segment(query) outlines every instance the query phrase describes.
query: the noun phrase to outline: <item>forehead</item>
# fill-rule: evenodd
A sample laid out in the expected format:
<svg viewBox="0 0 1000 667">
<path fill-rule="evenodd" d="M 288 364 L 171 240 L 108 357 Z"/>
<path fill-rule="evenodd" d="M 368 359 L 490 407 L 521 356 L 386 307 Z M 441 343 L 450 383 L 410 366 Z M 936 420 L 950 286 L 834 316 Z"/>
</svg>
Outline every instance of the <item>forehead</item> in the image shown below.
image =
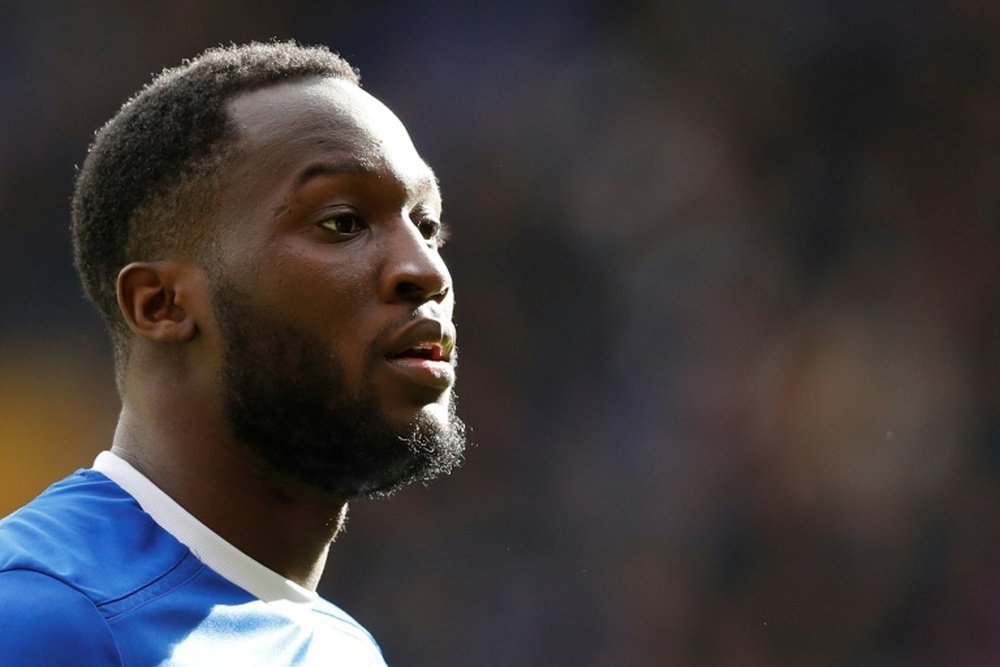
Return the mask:
<svg viewBox="0 0 1000 667">
<path fill-rule="evenodd" d="M 423 193 L 436 199 L 439 195 L 433 172 L 420 157 L 402 123 L 385 105 L 354 84 L 343 80 L 319 77 L 267 87 L 238 95 L 228 105 L 229 114 L 238 129 L 242 176 L 252 181 L 257 176 L 265 176 L 270 183 L 289 185 L 308 172 L 326 168 L 345 168 L 363 171 L 395 179 L 409 191 Z"/>
</svg>

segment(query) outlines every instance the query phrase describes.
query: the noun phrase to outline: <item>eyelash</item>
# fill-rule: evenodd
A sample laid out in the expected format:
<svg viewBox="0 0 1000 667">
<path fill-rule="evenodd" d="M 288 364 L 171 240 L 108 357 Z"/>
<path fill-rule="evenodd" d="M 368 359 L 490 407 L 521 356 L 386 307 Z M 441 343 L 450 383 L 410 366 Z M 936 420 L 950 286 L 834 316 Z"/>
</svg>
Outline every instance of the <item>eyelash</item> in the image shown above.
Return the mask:
<svg viewBox="0 0 1000 667">
<path fill-rule="evenodd" d="M 359 233 L 366 226 L 362 219 L 356 215 L 347 213 L 343 213 L 321 221 L 319 225 L 335 233 L 346 235 L 351 235 Z M 336 227 L 337 223 L 343 221 L 352 221 L 358 229 L 351 231 L 342 231 Z"/>
<path fill-rule="evenodd" d="M 433 240 L 438 248 L 444 245 L 450 236 L 449 229 L 443 222 L 435 219 L 426 218 L 426 219 L 417 220 L 415 224 L 423 237 L 429 241 Z"/>
<path fill-rule="evenodd" d="M 361 217 L 350 213 L 343 213 L 324 220 L 319 223 L 320 226 L 333 232 L 347 236 L 353 236 L 367 227 Z M 426 241 L 434 241 L 438 248 L 444 245 L 450 235 L 448 227 L 443 222 L 430 218 L 416 220 L 414 224 Z M 344 221 L 350 221 L 355 228 L 351 231 L 343 231 L 337 228 L 337 224 Z"/>
</svg>

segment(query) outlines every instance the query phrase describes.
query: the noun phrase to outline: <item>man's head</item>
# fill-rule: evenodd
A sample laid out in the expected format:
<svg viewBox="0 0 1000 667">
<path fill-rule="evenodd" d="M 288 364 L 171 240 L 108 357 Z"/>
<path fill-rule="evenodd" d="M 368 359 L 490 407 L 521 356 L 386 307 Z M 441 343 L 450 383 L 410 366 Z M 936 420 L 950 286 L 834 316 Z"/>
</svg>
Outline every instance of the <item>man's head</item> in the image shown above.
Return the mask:
<svg viewBox="0 0 1000 667">
<path fill-rule="evenodd" d="M 72 214 L 76 257 L 86 290 L 113 331 L 121 386 L 144 387 L 152 376 L 181 380 L 206 401 L 216 401 L 231 434 L 279 475 L 340 497 L 389 491 L 413 479 L 427 479 L 458 464 L 464 444 L 463 427 L 455 415 L 452 389 L 455 359 L 451 278 L 438 252 L 442 239 L 440 194 L 433 173 L 418 155 L 401 123 L 386 107 L 359 88 L 357 75 L 344 60 L 324 49 L 258 44 L 210 51 L 179 68 L 162 73 L 99 132 L 78 179 Z M 159 375 L 131 370 L 134 357 L 157 367 Z"/>
<path fill-rule="evenodd" d="M 206 212 L 211 196 L 218 190 L 225 175 L 225 160 L 240 134 L 226 108 L 234 96 L 279 82 L 319 76 L 359 83 L 359 76 L 346 61 L 324 48 L 306 48 L 288 42 L 212 49 L 176 68 L 166 69 L 133 97 L 97 133 L 77 179 L 72 205 L 72 226 L 75 260 L 86 294 L 95 305 L 112 334 L 119 373 L 126 359 L 130 332 L 117 304 L 116 283 L 119 271 L 131 261 L 154 259 L 178 249 L 195 250 L 209 232 Z"/>
</svg>

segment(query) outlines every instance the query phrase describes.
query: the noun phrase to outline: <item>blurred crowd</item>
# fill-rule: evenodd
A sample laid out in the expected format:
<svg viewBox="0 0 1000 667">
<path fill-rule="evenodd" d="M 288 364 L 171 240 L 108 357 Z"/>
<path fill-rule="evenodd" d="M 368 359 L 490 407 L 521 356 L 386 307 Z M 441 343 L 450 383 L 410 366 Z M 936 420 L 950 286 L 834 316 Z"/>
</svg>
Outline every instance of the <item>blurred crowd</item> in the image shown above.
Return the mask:
<svg viewBox="0 0 1000 667">
<path fill-rule="evenodd" d="M 330 45 L 361 69 L 364 86 L 395 110 L 440 178 L 453 237 L 444 251 L 456 280 L 460 347 L 459 404 L 476 442 L 462 470 L 430 486 L 352 505 L 348 528 L 335 545 L 322 591 L 373 630 L 391 665 L 981 666 L 1000 659 L 1000 367 L 1000 4 L 988 2 L 709 1 L 461 3 L 451 0 L 394 4 L 259 0 L 251 11 L 236 1 L 151 3 L 0 0 L 0 304 L 0 515 L 107 447 L 117 410 L 108 344 L 72 273 L 67 210 L 73 175 L 94 130 L 155 72 L 214 44 L 277 37 Z"/>
</svg>

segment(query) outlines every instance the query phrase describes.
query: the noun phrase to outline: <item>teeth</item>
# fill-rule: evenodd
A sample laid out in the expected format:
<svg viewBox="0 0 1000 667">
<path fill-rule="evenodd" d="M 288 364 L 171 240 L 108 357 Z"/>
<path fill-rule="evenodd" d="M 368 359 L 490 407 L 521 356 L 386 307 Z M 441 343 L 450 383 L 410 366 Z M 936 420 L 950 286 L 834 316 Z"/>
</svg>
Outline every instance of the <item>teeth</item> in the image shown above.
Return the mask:
<svg viewBox="0 0 1000 667">
<path fill-rule="evenodd" d="M 442 348 L 439 344 L 429 343 L 424 343 L 415 346 L 405 351 L 399 356 L 406 357 L 415 357 L 429 360 L 438 361 L 443 360 Z"/>
</svg>

